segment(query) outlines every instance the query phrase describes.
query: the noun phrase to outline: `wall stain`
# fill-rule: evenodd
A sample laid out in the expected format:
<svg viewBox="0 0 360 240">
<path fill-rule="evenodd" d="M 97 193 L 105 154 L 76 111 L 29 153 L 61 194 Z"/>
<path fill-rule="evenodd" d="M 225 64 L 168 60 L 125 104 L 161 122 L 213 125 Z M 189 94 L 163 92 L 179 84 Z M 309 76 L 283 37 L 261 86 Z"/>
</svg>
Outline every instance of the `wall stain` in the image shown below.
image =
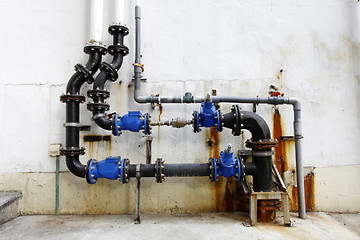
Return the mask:
<svg viewBox="0 0 360 240">
<path fill-rule="evenodd" d="M 210 145 L 209 158 L 218 158 L 220 153 L 219 146 L 220 145 L 219 140 L 219 134 L 213 127 L 211 128 L 210 129 L 210 136 L 208 139 L 213 143 Z M 215 183 L 215 193 L 216 209 L 217 211 L 221 211 L 222 209 L 221 198 L 222 200 L 222 178 L 218 178 L 218 179 Z"/>
<path fill-rule="evenodd" d="M 305 202 L 306 211 L 311 212 L 315 211 L 316 210 L 315 203 L 315 176 L 313 172 L 312 172 L 308 174 L 307 174 L 304 179 Z M 294 185 L 290 185 L 288 188 L 289 195 L 290 201 L 290 211 L 298 211 L 298 188 Z"/>
<path fill-rule="evenodd" d="M 111 139 L 110 141 L 106 141 L 105 143 L 105 147 L 107 150 L 107 156 L 111 156 L 112 147 L 111 143 Z"/>
<path fill-rule="evenodd" d="M 89 157 L 90 159 L 94 158 L 94 142 L 89 142 L 89 149 L 88 147 L 89 151 Z"/>
<path fill-rule="evenodd" d="M 215 191 L 216 211 L 221 212 L 231 212 L 244 211 L 248 211 L 248 200 L 240 185 L 238 183 L 233 177 L 227 178 L 219 177 L 215 183 Z M 211 144 L 209 144 L 210 149 L 209 156 L 211 158 L 218 158 L 220 154 L 220 145 L 219 134 L 214 128 L 210 128 L 210 135 L 207 142 L 211 141 Z"/>
<path fill-rule="evenodd" d="M 278 145 L 275 150 L 275 163 L 278 170 L 280 174 L 284 181 L 284 174 L 288 169 L 287 157 L 286 146 L 285 141 L 281 139 L 282 133 L 282 126 L 281 115 L 277 108 L 275 111 L 273 117 L 273 139 L 275 139 L 278 141 Z"/>
</svg>

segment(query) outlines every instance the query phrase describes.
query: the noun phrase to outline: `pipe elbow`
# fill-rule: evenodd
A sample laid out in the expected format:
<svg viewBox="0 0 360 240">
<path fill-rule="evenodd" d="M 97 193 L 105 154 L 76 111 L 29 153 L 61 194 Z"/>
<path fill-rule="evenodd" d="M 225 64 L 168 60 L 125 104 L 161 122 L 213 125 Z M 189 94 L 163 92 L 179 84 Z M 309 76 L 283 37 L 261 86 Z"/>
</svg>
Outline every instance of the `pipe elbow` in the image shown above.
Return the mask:
<svg viewBox="0 0 360 240">
<path fill-rule="evenodd" d="M 112 120 L 108 119 L 105 115 L 102 114 L 102 115 L 95 118 L 94 119 L 95 123 L 100 127 L 106 130 L 112 130 Z"/>
<path fill-rule="evenodd" d="M 270 129 L 264 119 L 258 115 L 252 112 L 242 111 L 241 112 L 241 120 L 240 120 L 243 129 L 246 129 L 250 131 L 252 135 L 253 141 L 256 141 L 264 139 L 271 139 Z"/>
<path fill-rule="evenodd" d="M 301 103 L 299 99 L 293 98 L 288 98 L 288 103 L 292 105 L 293 105 L 294 112 L 295 111 L 301 111 Z"/>
<path fill-rule="evenodd" d="M 134 93 L 134 100 L 138 103 L 147 103 L 147 98 L 143 96 L 140 96 L 140 90 L 135 90 Z"/>
<path fill-rule="evenodd" d="M 73 156 L 66 156 L 66 164 L 71 173 L 72 173 L 77 176 L 83 178 L 85 177 L 85 172 L 86 166 L 82 164 L 79 160 L 79 155 L 75 155 Z"/>
</svg>

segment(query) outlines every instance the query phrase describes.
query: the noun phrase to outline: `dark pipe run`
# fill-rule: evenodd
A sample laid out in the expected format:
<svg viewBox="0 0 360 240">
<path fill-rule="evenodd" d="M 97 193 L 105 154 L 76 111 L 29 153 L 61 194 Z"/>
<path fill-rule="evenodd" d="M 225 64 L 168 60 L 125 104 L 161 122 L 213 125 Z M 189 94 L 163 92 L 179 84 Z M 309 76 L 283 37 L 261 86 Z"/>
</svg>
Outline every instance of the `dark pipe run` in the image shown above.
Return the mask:
<svg viewBox="0 0 360 240">
<path fill-rule="evenodd" d="M 241 120 L 242 128 L 250 131 L 252 135 L 252 141 L 257 141 L 265 139 L 270 139 L 271 137 L 270 130 L 267 124 L 263 118 L 253 112 L 241 111 Z"/>
<path fill-rule="evenodd" d="M 75 175 L 79 177 L 85 177 L 85 166 L 79 160 L 79 155 L 84 153 L 84 150 L 79 147 L 79 126 L 80 120 L 79 107 L 80 103 L 84 101 L 85 98 L 79 94 L 81 86 L 87 81 L 90 82 L 93 80 L 92 76 L 98 69 L 101 63 L 102 55 L 106 53 L 106 49 L 104 47 L 97 45 L 89 45 L 84 48 L 85 53 L 89 53 L 89 59 L 85 66 L 79 64 L 75 66 L 76 72 L 72 76 L 68 82 L 66 91 L 67 95 L 61 95 L 61 101 L 66 102 L 66 144 L 65 148 L 61 149 L 62 154 L 66 156 L 66 163 L 69 170 Z"/>
<path fill-rule="evenodd" d="M 113 45 L 110 45 L 108 49 L 110 54 L 114 56 L 111 64 L 106 63 L 102 63 L 101 67 L 101 71 L 98 75 L 94 81 L 93 90 L 92 92 L 97 91 L 104 92 L 104 86 L 107 81 L 115 81 L 118 77 L 117 72 L 120 68 L 123 62 L 123 57 L 128 54 L 129 50 L 124 44 L 124 38 L 129 32 L 128 28 L 121 26 L 117 25 L 113 25 L 109 27 L 109 33 L 113 35 Z M 104 100 L 109 97 L 109 92 L 108 95 L 96 94 L 89 95 L 90 90 L 87 95 L 93 99 L 93 103 L 88 103 L 88 109 L 93 112 L 93 118 L 96 124 L 100 127 L 107 130 L 112 130 L 112 120 L 108 118 L 105 114 L 109 107 L 109 105 Z M 98 104 L 101 104 L 101 107 L 98 107 Z"/>
<path fill-rule="evenodd" d="M 209 176 L 211 171 L 210 170 L 210 165 L 207 163 L 203 163 L 199 164 L 193 163 L 195 164 L 164 164 L 163 172 L 162 172 L 165 176 L 166 177 L 186 177 L 205 176 Z M 140 173 L 141 177 L 155 177 L 156 172 L 155 165 L 156 164 L 140 164 Z M 132 177 L 136 177 L 136 164 L 131 164 L 129 170 L 129 176 Z"/>
<path fill-rule="evenodd" d="M 242 111 L 238 111 L 234 109 L 239 109 L 238 106 L 233 106 L 232 112 L 223 115 L 222 121 L 224 127 L 232 129 L 234 134 L 239 135 L 241 129 L 249 130 L 252 136 L 252 142 L 255 143 L 261 141 L 269 141 L 271 137 L 270 130 L 267 124 L 264 119 L 257 114 L 252 112 Z M 252 156 L 252 163 L 245 163 L 245 175 L 253 175 L 253 186 L 255 191 L 272 191 L 272 160 L 271 156 Z M 271 147 L 267 148 L 260 148 L 253 147 L 252 150 L 258 153 L 271 151 Z"/>
</svg>

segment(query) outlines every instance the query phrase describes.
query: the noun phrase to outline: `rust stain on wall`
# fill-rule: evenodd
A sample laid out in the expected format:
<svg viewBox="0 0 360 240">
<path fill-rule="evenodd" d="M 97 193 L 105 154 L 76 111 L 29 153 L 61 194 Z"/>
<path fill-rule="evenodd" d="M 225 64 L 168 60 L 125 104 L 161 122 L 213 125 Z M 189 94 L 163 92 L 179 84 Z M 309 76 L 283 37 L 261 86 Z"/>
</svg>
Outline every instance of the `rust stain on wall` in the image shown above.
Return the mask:
<svg viewBox="0 0 360 240">
<path fill-rule="evenodd" d="M 282 126 L 281 115 L 278 110 L 276 108 L 273 117 L 273 139 L 277 139 L 278 143 L 278 145 L 275 150 L 275 163 L 278 170 L 282 178 L 284 179 L 284 174 L 288 169 L 287 157 L 286 150 L 286 146 L 285 141 L 281 139 L 282 133 Z"/>
<path fill-rule="evenodd" d="M 315 189 L 314 185 L 315 181 L 315 176 L 313 172 L 312 172 L 305 176 L 304 181 L 305 201 L 305 203 L 306 211 L 310 212 L 315 211 Z M 291 184 L 288 188 L 289 195 L 290 201 L 290 211 L 298 211 L 298 190 L 296 186 L 292 185 Z"/>
<path fill-rule="evenodd" d="M 238 183 L 233 177 L 227 178 L 219 177 L 215 183 L 215 192 L 216 210 L 220 212 L 229 212 L 244 211 L 248 211 L 248 200 L 240 185 Z M 210 135 L 208 139 L 212 144 L 209 144 L 210 148 L 209 157 L 212 158 L 218 158 L 220 154 L 220 145 L 219 134 L 214 128 L 210 128 Z"/>
<path fill-rule="evenodd" d="M 218 158 L 220 153 L 219 146 L 219 133 L 214 129 L 216 128 L 210 128 L 210 133 L 209 140 L 213 143 L 210 145 L 209 158 Z M 215 183 L 215 193 L 216 209 L 217 211 L 221 211 L 222 203 L 221 205 L 222 195 L 222 178 L 219 178 Z"/>
<path fill-rule="evenodd" d="M 94 142 L 89 142 L 89 149 L 88 147 L 89 151 L 89 157 L 90 159 L 94 158 Z"/>
<path fill-rule="evenodd" d="M 315 189 L 314 185 L 315 181 L 314 180 L 315 176 L 313 172 L 312 172 L 305 176 L 304 183 L 305 197 L 305 201 L 306 211 L 315 211 Z"/>
</svg>

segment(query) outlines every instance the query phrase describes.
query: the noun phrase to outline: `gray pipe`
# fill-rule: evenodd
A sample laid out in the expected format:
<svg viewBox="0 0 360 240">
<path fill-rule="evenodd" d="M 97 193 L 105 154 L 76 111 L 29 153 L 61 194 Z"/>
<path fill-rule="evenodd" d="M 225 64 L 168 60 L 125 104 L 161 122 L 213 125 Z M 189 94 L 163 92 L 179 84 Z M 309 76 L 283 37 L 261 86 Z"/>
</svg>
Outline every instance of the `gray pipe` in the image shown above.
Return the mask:
<svg viewBox="0 0 360 240">
<path fill-rule="evenodd" d="M 306 215 L 305 201 L 304 184 L 301 144 L 302 135 L 301 120 L 301 105 L 300 101 L 294 98 L 272 97 L 263 98 L 255 97 L 251 98 L 247 97 L 215 96 L 212 96 L 212 101 L 218 103 L 222 102 L 233 103 L 242 103 L 263 104 L 280 105 L 284 104 L 289 105 L 293 105 L 294 115 L 294 126 L 295 146 L 296 168 L 298 195 L 299 217 L 305 219 Z M 138 103 L 183 103 L 183 96 L 140 96 L 140 88 L 142 67 L 141 63 L 140 44 L 140 30 L 141 10 L 141 6 L 136 6 L 135 9 L 136 31 L 136 40 L 135 47 L 136 52 L 135 56 L 134 73 L 135 84 L 134 91 L 134 100 Z M 194 103 L 200 103 L 204 101 L 204 97 L 194 96 Z"/>
</svg>

